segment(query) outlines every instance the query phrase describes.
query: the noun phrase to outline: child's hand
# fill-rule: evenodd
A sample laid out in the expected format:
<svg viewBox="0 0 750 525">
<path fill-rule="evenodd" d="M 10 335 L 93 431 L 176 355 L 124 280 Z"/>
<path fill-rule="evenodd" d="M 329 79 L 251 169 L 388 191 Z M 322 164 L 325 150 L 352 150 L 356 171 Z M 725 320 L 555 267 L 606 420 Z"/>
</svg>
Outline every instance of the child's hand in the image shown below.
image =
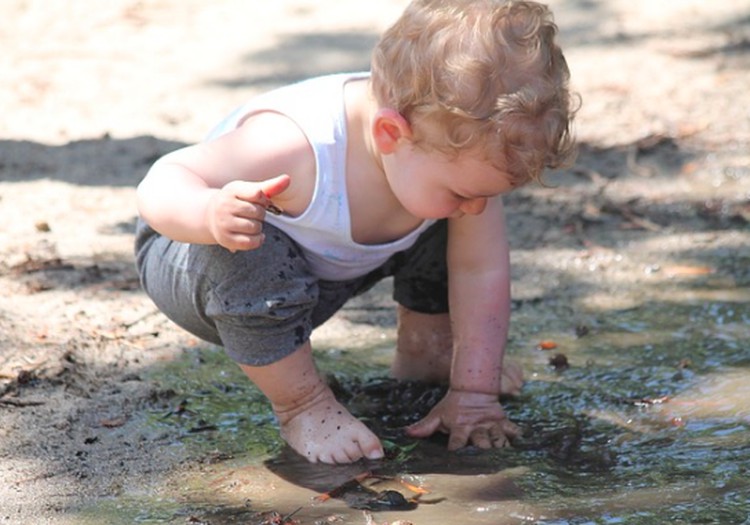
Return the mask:
<svg viewBox="0 0 750 525">
<path fill-rule="evenodd" d="M 498 400 L 499 396 L 473 392 L 449 390 L 445 397 L 435 406 L 425 418 L 407 428 L 407 434 L 413 437 L 425 438 L 438 431 L 449 434 L 448 450 L 455 450 L 470 444 L 482 449 L 499 448 L 509 445 L 508 437 L 517 437 L 520 433 L 520 428 L 509 420 Z"/>
<path fill-rule="evenodd" d="M 289 175 L 281 175 L 263 182 L 233 181 L 214 193 L 210 200 L 206 213 L 206 220 L 208 228 L 216 243 L 232 251 L 256 249 L 261 246 L 264 240 L 262 223 L 265 217 L 267 206 L 271 203 L 270 199 L 286 190 L 290 183 Z"/>
</svg>

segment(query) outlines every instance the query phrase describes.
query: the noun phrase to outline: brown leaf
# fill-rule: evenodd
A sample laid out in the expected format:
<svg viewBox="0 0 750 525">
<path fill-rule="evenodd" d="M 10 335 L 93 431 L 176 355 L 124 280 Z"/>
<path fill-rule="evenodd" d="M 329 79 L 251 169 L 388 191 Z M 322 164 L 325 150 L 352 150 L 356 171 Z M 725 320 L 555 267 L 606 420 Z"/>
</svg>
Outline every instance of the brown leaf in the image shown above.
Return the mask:
<svg viewBox="0 0 750 525">
<path fill-rule="evenodd" d="M 107 428 L 115 428 L 123 426 L 127 421 L 127 416 L 121 416 L 116 418 L 106 419 L 100 420 L 100 426 Z"/>
</svg>

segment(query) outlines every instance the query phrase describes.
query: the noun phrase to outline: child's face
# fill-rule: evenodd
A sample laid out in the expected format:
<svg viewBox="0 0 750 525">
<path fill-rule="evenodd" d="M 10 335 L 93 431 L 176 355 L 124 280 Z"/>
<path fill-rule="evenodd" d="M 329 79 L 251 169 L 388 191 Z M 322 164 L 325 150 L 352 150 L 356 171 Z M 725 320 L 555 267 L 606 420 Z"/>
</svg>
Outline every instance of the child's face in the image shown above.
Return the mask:
<svg viewBox="0 0 750 525">
<path fill-rule="evenodd" d="M 513 187 L 509 180 L 508 174 L 498 169 L 474 152 L 465 152 L 455 158 L 447 156 L 436 151 L 426 151 L 407 145 L 394 154 L 391 169 L 386 170 L 388 180 L 392 190 L 403 206 L 414 216 L 427 219 L 457 218 L 467 214 L 476 215 L 483 211 L 489 198 L 512 191 Z"/>
</svg>

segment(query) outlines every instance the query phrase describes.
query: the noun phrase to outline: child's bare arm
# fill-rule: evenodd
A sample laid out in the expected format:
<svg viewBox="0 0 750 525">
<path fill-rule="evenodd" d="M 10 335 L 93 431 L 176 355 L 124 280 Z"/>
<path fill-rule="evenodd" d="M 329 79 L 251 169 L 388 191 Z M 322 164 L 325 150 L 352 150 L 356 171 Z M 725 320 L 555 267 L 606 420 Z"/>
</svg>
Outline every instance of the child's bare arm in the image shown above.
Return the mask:
<svg viewBox="0 0 750 525">
<path fill-rule="evenodd" d="M 450 308 L 454 342 L 454 356 L 451 371 L 450 385 L 455 390 L 497 395 L 500 391 L 500 381 L 510 317 L 510 270 L 509 249 L 504 220 L 504 213 L 500 196 L 488 201 L 487 207 L 480 216 L 467 216 L 450 222 L 448 252 Z"/>
<path fill-rule="evenodd" d="M 180 149 L 161 158 L 154 164 L 138 187 L 137 195 L 138 207 L 141 217 L 160 233 L 177 241 L 206 244 L 219 244 L 231 250 L 256 249 L 262 242 L 262 222 L 271 197 L 276 197 L 281 203 L 293 198 L 298 192 L 286 192 L 290 185 L 290 177 L 278 175 L 287 174 L 295 178 L 295 186 L 305 188 L 304 180 L 310 176 L 309 171 L 314 169 L 314 158 L 305 137 L 295 124 L 281 115 L 264 113 L 251 118 L 240 127 L 217 139 Z"/>
<path fill-rule="evenodd" d="M 410 434 L 421 438 L 438 431 L 450 433 L 449 448 L 454 449 L 470 444 L 485 448 L 506 446 L 508 437 L 518 434 L 518 428 L 508 420 L 498 400 L 501 387 L 503 360 L 510 315 L 509 249 L 505 229 L 502 205 L 499 197 L 490 200 L 482 215 L 450 220 L 448 254 L 450 307 L 453 338 L 453 357 L 450 380 L 450 388 L 444 399 L 421 421 L 410 427 Z"/>
</svg>

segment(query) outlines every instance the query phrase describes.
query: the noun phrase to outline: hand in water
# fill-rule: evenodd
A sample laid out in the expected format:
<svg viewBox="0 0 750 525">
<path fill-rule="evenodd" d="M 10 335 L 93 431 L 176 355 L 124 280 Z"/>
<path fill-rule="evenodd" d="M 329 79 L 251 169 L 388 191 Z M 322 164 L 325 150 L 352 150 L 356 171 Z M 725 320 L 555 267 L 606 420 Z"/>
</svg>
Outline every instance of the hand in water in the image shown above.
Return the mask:
<svg viewBox="0 0 750 525">
<path fill-rule="evenodd" d="M 407 428 L 407 432 L 411 437 L 425 438 L 438 431 L 449 434 L 448 450 L 455 450 L 471 444 L 483 449 L 504 447 L 509 445 L 509 438 L 520 435 L 520 428 L 508 419 L 498 400 L 498 396 L 494 395 L 472 392 L 449 390 L 446 395 L 430 412 L 425 418 Z"/>
</svg>

